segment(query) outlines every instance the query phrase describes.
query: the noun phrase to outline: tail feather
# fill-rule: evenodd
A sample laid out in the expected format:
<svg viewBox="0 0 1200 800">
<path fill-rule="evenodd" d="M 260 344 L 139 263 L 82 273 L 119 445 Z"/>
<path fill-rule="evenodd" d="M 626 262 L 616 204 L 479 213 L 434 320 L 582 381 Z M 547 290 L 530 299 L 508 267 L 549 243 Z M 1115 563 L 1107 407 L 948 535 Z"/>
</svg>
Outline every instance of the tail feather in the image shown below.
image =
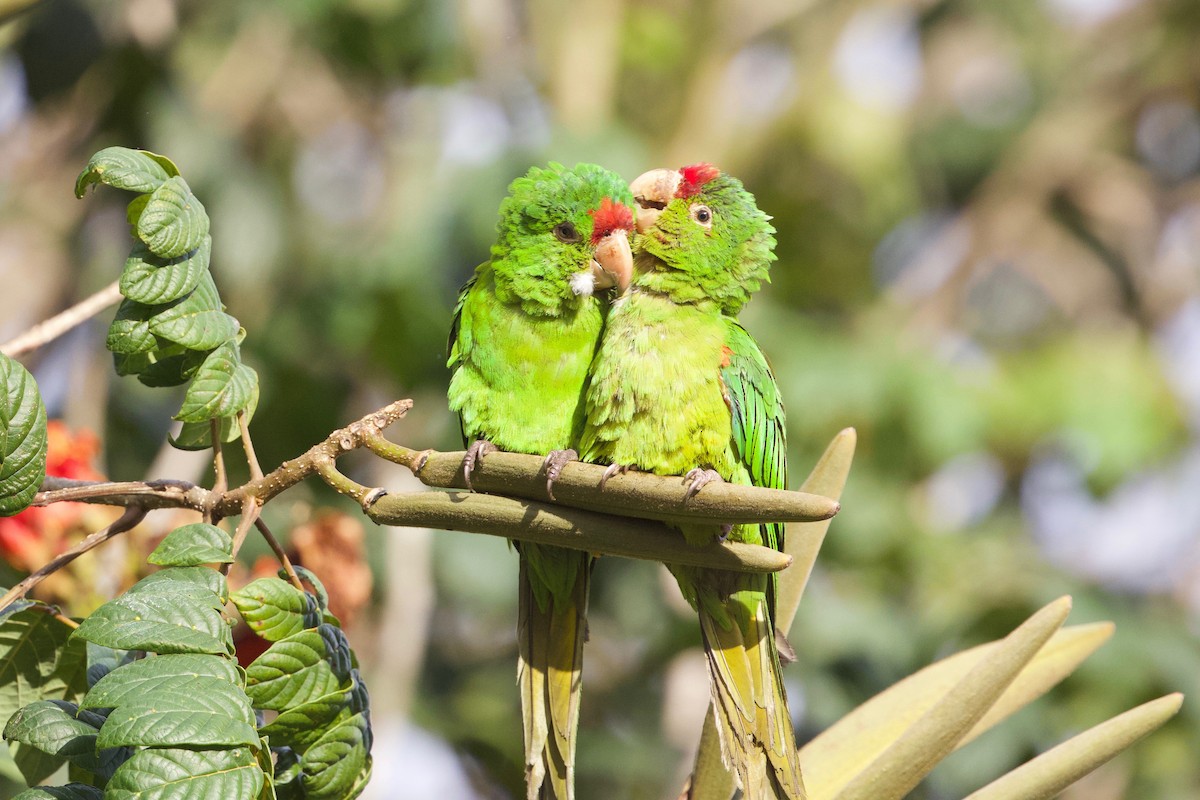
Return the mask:
<svg viewBox="0 0 1200 800">
<path fill-rule="evenodd" d="M 522 550 L 519 579 L 519 663 L 518 670 L 524 727 L 527 800 L 574 800 L 574 765 L 581 692 L 582 647 L 586 636 L 586 614 L 592 557 L 585 553 L 555 548 L 536 548 L 527 545 Z M 553 559 L 557 570 L 567 569 L 574 579 L 556 592 L 539 577 L 542 571 L 531 566 L 529 558 Z"/>
<path fill-rule="evenodd" d="M 715 716 L 723 760 L 737 776 L 746 800 L 773 798 L 804 800 L 805 796 L 794 735 L 774 639 L 774 630 L 767 611 L 766 592 L 742 591 L 725 598 L 721 617 L 714 616 L 704 602 L 699 603 L 701 628 L 709 669 Z"/>
</svg>

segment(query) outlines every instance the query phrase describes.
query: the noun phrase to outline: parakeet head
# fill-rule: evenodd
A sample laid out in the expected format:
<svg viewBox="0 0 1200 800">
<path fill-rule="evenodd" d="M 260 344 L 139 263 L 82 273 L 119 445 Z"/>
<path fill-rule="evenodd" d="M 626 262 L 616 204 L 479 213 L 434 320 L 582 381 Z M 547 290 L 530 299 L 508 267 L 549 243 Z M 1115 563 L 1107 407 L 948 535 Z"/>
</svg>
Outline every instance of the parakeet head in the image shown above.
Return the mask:
<svg viewBox="0 0 1200 800">
<path fill-rule="evenodd" d="M 775 243 L 770 217 L 757 208 L 754 197 L 746 191 L 740 181 L 704 162 L 674 170 L 658 169 L 642 174 L 629 185 L 638 207 L 637 236 L 634 244 L 637 285 L 666 294 L 677 302 L 696 302 L 708 299 L 717 302 L 725 313 L 736 314 L 767 277 Z"/>
<path fill-rule="evenodd" d="M 556 315 L 579 304 L 596 291 L 614 287 L 620 292 L 627 287 L 633 270 L 629 239 L 633 231 L 632 194 L 618 175 L 598 166 L 584 163 L 569 169 L 552 162 L 545 168 L 534 167 L 511 183 L 508 195 L 501 204 L 497 240 L 491 250 L 498 297 L 507 302 L 519 302 L 527 314 Z"/>
</svg>

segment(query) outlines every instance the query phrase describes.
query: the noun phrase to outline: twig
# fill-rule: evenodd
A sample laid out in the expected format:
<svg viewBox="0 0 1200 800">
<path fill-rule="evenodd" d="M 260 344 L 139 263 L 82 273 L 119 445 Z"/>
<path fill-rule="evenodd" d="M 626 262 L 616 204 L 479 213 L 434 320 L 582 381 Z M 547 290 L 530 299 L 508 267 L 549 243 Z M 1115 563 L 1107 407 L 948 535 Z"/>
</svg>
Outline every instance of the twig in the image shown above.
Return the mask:
<svg viewBox="0 0 1200 800">
<path fill-rule="evenodd" d="M 107 527 L 89 535 L 67 551 L 59 555 L 15 585 L 0 598 L 0 610 L 4 609 L 14 601 L 23 597 L 33 588 L 51 574 L 65 566 L 76 558 L 112 538 L 133 528 L 145 517 L 148 509 L 138 506 L 131 506 L 116 520 Z"/>
<path fill-rule="evenodd" d="M 240 411 L 236 414 L 240 432 L 240 436 L 249 467 L 251 479 L 256 480 L 263 478 L 263 473 L 259 462 L 249 433 L 247 416 L 244 411 Z"/>
<path fill-rule="evenodd" d="M 228 490 L 227 474 L 223 454 L 223 447 L 220 434 L 220 425 L 219 420 L 213 418 L 210 422 L 210 439 L 213 452 L 214 473 L 213 498 L 219 497 Z M 215 523 L 217 517 L 211 504 L 203 508 L 204 521 L 211 524 Z"/>
<path fill-rule="evenodd" d="M 261 512 L 262 505 L 252 496 L 246 496 L 243 502 L 241 510 L 241 518 L 232 539 L 231 555 L 235 558 L 243 545 L 250 529 Z M 232 566 L 232 562 L 228 562 L 221 565 L 221 571 L 227 575 Z"/>
<path fill-rule="evenodd" d="M 36 349 L 63 335 L 68 331 L 117 302 L 121 299 L 118 280 L 73 306 L 54 316 L 40 323 L 0 346 L 0 352 L 11 357 L 15 357 Z"/>
<path fill-rule="evenodd" d="M 306 591 L 291 561 L 286 552 L 260 516 L 254 522 L 254 523 L 280 562 L 291 583 L 300 591 Z"/>
<path fill-rule="evenodd" d="M 419 492 L 381 496 L 367 511 L 369 517 L 379 524 L 438 528 L 500 536 L 543 544 L 550 544 L 597 553 L 695 566 L 754 572 L 772 572 L 784 569 L 792 562 L 790 557 L 776 550 L 755 545 L 716 541 L 701 547 L 690 546 L 680 533 L 660 523 L 486 494 L 459 492 Z"/>
</svg>

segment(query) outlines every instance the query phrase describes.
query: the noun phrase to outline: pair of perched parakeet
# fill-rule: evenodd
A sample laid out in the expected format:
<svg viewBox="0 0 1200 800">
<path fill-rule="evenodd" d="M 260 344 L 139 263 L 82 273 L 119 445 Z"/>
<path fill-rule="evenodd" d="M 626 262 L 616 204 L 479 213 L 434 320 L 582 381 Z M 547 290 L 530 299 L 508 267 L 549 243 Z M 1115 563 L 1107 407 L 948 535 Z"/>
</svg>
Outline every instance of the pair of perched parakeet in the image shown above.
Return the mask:
<svg viewBox="0 0 1200 800">
<path fill-rule="evenodd" d="M 451 334 L 449 407 L 459 414 L 468 451 L 464 465 L 468 478 L 475 462 L 493 448 L 545 455 L 550 476 L 570 458 L 667 475 L 687 475 L 693 492 L 712 479 L 781 488 L 785 485 L 784 412 L 773 376 L 757 345 L 734 318 L 765 278 L 773 257 L 774 229 L 738 180 L 707 164 L 647 172 L 627 187 L 617 175 L 595 165 L 549 166 L 514 180 L 501 206 L 497 242 L 460 297 Z M 669 565 L 688 601 L 699 614 L 722 753 L 748 800 L 805 797 L 775 641 L 773 576 Z M 519 680 L 524 724 L 528 798 L 572 798 L 588 593 L 593 557 L 581 551 L 520 542 Z M 782 548 L 781 525 L 694 525 L 680 527 L 688 543 L 701 544 L 720 538 Z"/>
</svg>

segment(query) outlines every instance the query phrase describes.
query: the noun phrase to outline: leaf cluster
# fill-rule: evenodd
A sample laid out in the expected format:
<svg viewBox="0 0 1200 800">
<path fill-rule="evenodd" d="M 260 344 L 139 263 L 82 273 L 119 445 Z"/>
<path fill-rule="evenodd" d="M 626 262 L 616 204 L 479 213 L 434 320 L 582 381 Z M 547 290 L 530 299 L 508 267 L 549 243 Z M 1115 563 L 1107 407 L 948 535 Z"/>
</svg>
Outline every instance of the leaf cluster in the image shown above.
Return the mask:
<svg viewBox="0 0 1200 800">
<path fill-rule="evenodd" d="M 67 763 L 71 784 L 30 789 L 19 798 L 127 798 L 187 790 L 187 796 L 221 798 L 352 798 L 359 794 L 369 778 L 371 734 L 367 692 L 358 673 L 356 659 L 336 620 L 326 611 L 324 589 L 309 595 L 276 578 L 259 579 L 230 597 L 223 574 L 208 566 L 232 561 L 231 537 L 212 525 L 198 523 L 175 529 L 152 554 L 149 561 L 164 567 L 92 613 L 73 631 L 39 604 L 23 603 L 0 624 L 0 670 L 13 676 L 0 690 L 0 711 L 14 710 L 3 733 L 7 740 L 18 743 L 17 762 L 28 782 L 36 784 Z M 235 661 L 231 625 L 223 610 L 230 599 L 249 626 L 273 644 L 244 671 Z M 16 709 L 16 698 L 42 698 Z M 270 723 L 262 722 L 266 710 L 278 713 Z"/>
<path fill-rule="evenodd" d="M 252 415 L 258 400 L 258 373 L 241 361 L 239 345 L 244 333 L 236 319 L 225 312 L 209 269 L 212 246 L 207 212 L 170 159 L 147 151 L 112 146 L 94 154 L 76 181 L 75 194 L 82 199 L 89 185 L 102 184 L 138 194 L 127 206 L 127 216 L 135 242 L 118 283 L 123 298 L 105 340 L 119 375 L 135 375 L 144 385 L 168 387 L 189 384 L 181 409 L 174 417 L 185 424 L 172 443 L 182 449 L 202 449 L 211 445 L 211 420 L 218 422 L 221 441 L 230 441 L 238 436 L 237 413 Z"/>
</svg>

